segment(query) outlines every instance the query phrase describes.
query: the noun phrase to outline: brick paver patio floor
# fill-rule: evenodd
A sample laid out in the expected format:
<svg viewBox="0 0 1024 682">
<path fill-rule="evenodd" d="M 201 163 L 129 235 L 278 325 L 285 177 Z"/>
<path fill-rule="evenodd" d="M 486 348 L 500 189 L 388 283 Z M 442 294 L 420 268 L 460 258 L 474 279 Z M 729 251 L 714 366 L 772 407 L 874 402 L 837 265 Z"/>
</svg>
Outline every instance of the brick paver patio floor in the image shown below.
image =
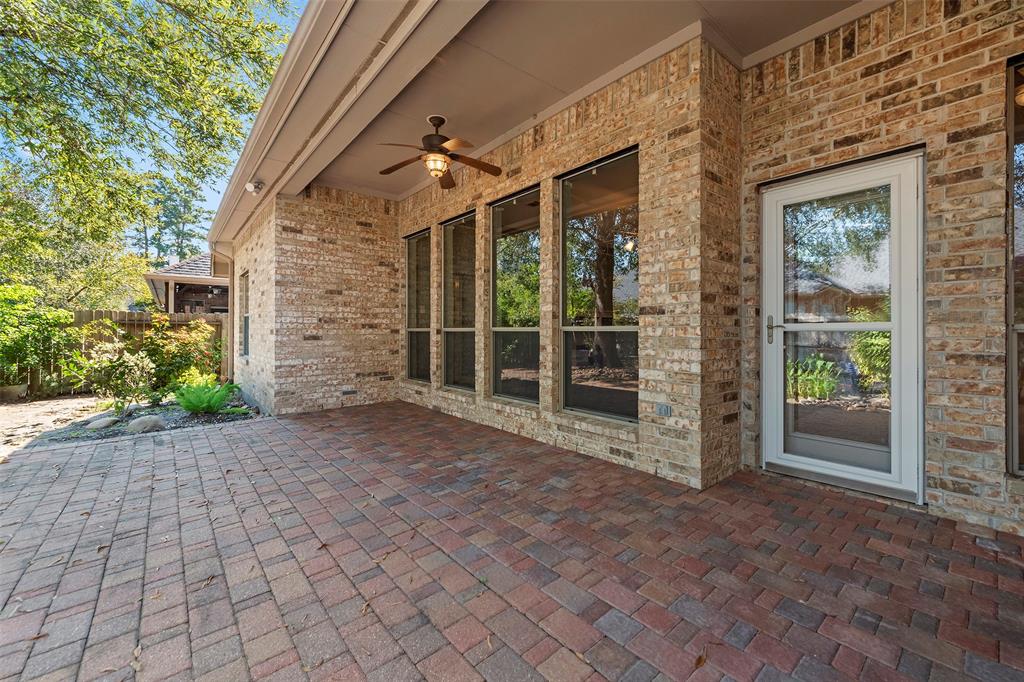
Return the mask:
<svg viewBox="0 0 1024 682">
<path fill-rule="evenodd" d="M 1021 537 L 958 531 L 954 522 L 781 478 L 746 473 L 704 492 L 400 402 L 286 418 L 267 419 L 74 446 L 21 450 L 0 472 L 0 679 L 174 679 L 498 680 L 803 679 L 1024 680 L 1024 584 Z"/>
</svg>

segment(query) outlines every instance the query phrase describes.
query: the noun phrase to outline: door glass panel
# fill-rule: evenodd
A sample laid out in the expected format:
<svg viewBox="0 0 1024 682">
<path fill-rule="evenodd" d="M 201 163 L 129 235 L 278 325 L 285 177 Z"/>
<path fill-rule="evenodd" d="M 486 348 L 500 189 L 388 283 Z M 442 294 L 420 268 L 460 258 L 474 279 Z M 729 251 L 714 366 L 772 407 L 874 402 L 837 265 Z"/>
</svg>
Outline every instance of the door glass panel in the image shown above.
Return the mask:
<svg viewBox="0 0 1024 682">
<path fill-rule="evenodd" d="M 890 270 L 891 195 L 889 184 L 876 187 L 787 205 L 783 209 L 784 244 L 784 310 L 786 322 L 856 322 L 889 320 Z"/>
<path fill-rule="evenodd" d="M 890 471 L 890 385 L 891 332 L 887 331 L 802 331 L 785 333 L 785 371 L 784 450 L 789 454 L 880 471 Z"/>
</svg>

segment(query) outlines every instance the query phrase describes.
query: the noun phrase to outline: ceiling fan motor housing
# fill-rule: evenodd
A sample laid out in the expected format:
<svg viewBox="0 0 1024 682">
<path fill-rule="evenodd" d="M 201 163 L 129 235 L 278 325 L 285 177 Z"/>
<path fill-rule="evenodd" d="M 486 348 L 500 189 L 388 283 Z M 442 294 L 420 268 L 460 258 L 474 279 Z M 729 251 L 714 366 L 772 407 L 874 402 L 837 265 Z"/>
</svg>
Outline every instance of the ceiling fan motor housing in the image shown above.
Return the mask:
<svg viewBox="0 0 1024 682">
<path fill-rule="evenodd" d="M 442 144 L 450 140 L 447 136 L 437 133 L 432 133 L 422 137 L 422 145 L 424 149 L 434 150 L 440 148 Z"/>
</svg>

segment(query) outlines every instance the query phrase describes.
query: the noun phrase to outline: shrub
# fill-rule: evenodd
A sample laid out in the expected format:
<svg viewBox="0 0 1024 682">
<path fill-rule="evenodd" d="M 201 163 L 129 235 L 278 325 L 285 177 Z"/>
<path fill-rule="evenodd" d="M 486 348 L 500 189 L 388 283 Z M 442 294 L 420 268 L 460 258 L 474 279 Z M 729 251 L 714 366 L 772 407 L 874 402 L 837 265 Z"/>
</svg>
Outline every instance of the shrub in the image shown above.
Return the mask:
<svg viewBox="0 0 1024 682">
<path fill-rule="evenodd" d="M 857 368 L 858 380 L 862 389 L 870 391 L 880 386 L 883 394 L 887 396 L 889 392 L 891 372 L 891 334 L 886 331 L 858 331 L 851 334 L 850 354 Z M 887 298 L 881 310 L 876 311 L 865 308 L 857 308 L 850 311 L 850 320 L 858 322 L 870 322 L 890 319 L 890 303 Z"/>
<path fill-rule="evenodd" d="M 220 353 L 219 344 L 211 344 L 210 340 L 214 332 L 213 327 L 202 320 L 193 320 L 186 325 L 175 328 L 170 325 L 168 315 L 153 315 L 151 326 L 145 331 L 139 348 L 154 363 L 155 377 L 150 397 L 151 402 L 158 403 L 168 394 L 174 392 L 180 383 L 180 378 L 187 371 L 193 368 L 201 375 L 215 372 L 220 366 Z"/>
<path fill-rule="evenodd" d="M 74 378 L 80 387 L 89 386 L 98 396 L 112 400 L 115 411 L 119 414 L 134 402 L 140 402 L 149 395 L 155 372 L 153 363 L 144 353 L 127 351 L 122 338 L 98 342 L 86 352 L 76 351 L 71 361 L 64 364 L 65 371 Z"/>
<path fill-rule="evenodd" d="M 0 384 L 28 382 L 29 370 L 38 368 L 40 372 L 40 385 L 45 392 L 47 388 L 59 387 L 59 378 L 51 375 L 50 371 L 55 370 L 62 358 L 78 345 L 80 338 L 79 330 L 70 326 L 74 316 L 68 311 L 40 305 L 40 292 L 31 286 L 0 284 Z"/>
<path fill-rule="evenodd" d="M 197 367 L 190 367 L 178 377 L 178 386 L 196 386 L 200 385 L 213 386 L 217 384 L 217 375 L 214 373 L 202 373 Z"/>
<path fill-rule="evenodd" d="M 838 386 L 839 369 L 835 362 L 829 361 L 820 354 L 814 354 L 802 360 L 791 360 L 786 362 L 786 392 L 788 398 L 795 399 L 803 397 L 824 400 L 829 398 L 836 393 Z"/>
<path fill-rule="evenodd" d="M 230 399 L 239 388 L 238 384 L 226 383 L 222 385 L 184 385 L 179 387 L 175 393 L 178 404 L 189 413 L 205 413 L 209 414 L 216 413 L 223 409 Z"/>
</svg>

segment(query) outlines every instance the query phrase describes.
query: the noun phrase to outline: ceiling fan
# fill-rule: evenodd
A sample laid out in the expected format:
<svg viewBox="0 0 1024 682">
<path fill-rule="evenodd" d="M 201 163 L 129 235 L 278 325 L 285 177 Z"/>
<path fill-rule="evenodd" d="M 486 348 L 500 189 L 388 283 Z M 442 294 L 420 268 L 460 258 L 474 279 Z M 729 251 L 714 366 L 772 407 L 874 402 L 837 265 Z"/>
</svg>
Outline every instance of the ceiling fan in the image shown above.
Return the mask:
<svg viewBox="0 0 1024 682">
<path fill-rule="evenodd" d="M 440 185 L 444 190 L 456 187 L 455 179 L 451 171 L 451 162 L 457 162 L 495 176 L 501 175 L 502 169 L 475 158 L 456 153 L 456 150 L 472 148 L 473 144 L 461 138 L 450 138 L 440 133 L 438 129 L 446 123 L 446 118 L 439 115 L 432 115 L 427 118 L 428 123 L 434 128 L 434 132 L 423 136 L 420 146 L 400 143 L 380 143 L 381 145 L 413 148 L 425 153 L 402 161 L 380 171 L 380 175 L 387 175 L 417 161 L 422 161 L 432 177 L 438 178 Z"/>
</svg>

